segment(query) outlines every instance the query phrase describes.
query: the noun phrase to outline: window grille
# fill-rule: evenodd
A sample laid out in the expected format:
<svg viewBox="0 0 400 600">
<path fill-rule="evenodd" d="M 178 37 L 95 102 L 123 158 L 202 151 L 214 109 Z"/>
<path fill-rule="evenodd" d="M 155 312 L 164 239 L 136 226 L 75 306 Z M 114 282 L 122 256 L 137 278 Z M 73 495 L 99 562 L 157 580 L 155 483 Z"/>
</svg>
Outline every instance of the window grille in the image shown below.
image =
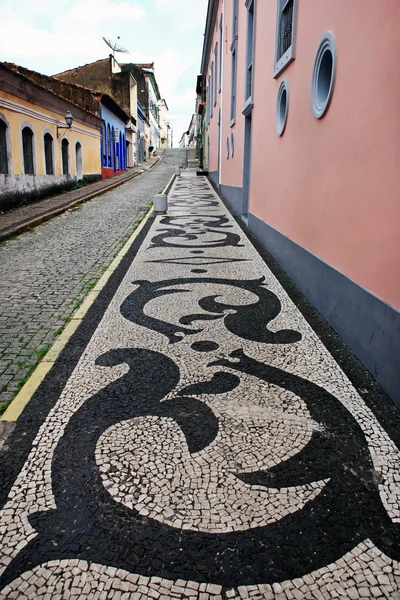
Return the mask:
<svg viewBox="0 0 400 600">
<path fill-rule="evenodd" d="M 53 139 L 50 133 L 46 133 L 44 136 L 45 163 L 46 173 L 50 175 L 54 174 L 53 155 Z"/>
<path fill-rule="evenodd" d="M 34 175 L 34 168 L 33 145 L 33 131 L 29 127 L 25 127 L 22 131 L 23 160 L 24 162 L 24 173 Z"/>
<path fill-rule="evenodd" d="M 279 35 L 278 40 L 278 53 L 279 57 L 282 57 L 292 45 L 293 27 L 294 0 L 288 0 L 282 11 L 280 19 Z"/>
<path fill-rule="evenodd" d="M 295 40 L 296 26 L 297 0 L 277 0 L 278 5 L 277 12 L 276 46 L 275 55 L 275 64 L 274 75 L 275 77 L 295 58 Z"/>
<path fill-rule="evenodd" d="M 62 163 L 63 175 L 68 175 L 69 173 L 69 143 L 67 139 L 63 139 L 62 142 L 61 146 L 62 154 Z"/>
<path fill-rule="evenodd" d="M 8 167 L 7 146 L 7 125 L 0 119 L 0 174 L 8 174 Z"/>
</svg>

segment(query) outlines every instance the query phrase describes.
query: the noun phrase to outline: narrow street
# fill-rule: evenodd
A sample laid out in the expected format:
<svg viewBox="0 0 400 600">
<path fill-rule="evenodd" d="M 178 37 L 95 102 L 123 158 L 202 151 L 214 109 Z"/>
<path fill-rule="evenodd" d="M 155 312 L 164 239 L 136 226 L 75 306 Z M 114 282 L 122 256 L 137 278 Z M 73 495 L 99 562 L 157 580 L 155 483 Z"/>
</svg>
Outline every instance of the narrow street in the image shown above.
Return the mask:
<svg viewBox="0 0 400 600">
<path fill-rule="evenodd" d="M 0 598 L 47 599 L 135 600 L 177 598 L 199 600 L 252 598 L 261 600 L 400 599 L 400 490 L 398 436 L 399 411 L 266 253 L 259 250 L 220 200 L 208 180 L 187 168 L 171 187 L 168 216 L 151 216 L 18 421 L 2 452 L 0 479 L 2 536 Z M 166 185 L 176 166 L 182 162 L 182 151 L 166 151 L 162 162 L 149 173 L 1 247 L 1 338 L 6 401 L 18 386 L 29 354 L 54 341 L 57 331 L 115 255 L 149 205 L 149 199 Z"/>
<path fill-rule="evenodd" d="M 149 208 L 153 196 L 164 188 L 176 168 L 185 163 L 186 155 L 184 150 L 166 150 L 160 162 L 151 170 L 118 188 L 69 211 L 45 224 L 0 245 L 0 406 L 4 408 L 12 399 L 34 367 L 54 342 L 74 312 L 111 262 Z"/>
</svg>

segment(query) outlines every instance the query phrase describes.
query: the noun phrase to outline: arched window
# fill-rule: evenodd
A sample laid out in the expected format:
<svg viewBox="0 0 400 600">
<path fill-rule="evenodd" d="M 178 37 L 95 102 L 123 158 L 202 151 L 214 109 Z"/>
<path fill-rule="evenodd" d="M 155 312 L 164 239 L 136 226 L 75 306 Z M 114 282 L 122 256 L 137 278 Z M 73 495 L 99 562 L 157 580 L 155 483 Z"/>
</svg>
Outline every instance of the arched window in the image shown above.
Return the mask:
<svg viewBox="0 0 400 600">
<path fill-rule="evenodd" d="M 68 141 L 65 137 L 62 141 L 61 147 L 62 155 L 62 167 L 63 175 L 68 175 L 69 173 L 69 143 Z"/>
<path fill-rule="evenodd" d="M 77 142 L 75 146 L 76 158 L 76 173 L 78 181 L 82 180 L 83 173 L 82 164 L 82 147 L 80 143 L 81 142 Z"/>
<path fill-rule="evenodd" d="M 110 125 L 108 125 L 107 128 L 107 150 L 108 162 L 108 166 L 111 166 L 111 134 Z"/>
<path fill-rule="evenodd" d="M 7 126 L 5 122 L 0 119 L 0 174 L 8 174 L 9 170 L 8 169 L 7 142 Z"/>
<path fill-rule="evenodd" d="M 53 136 L 49 133 L 44 134 L 44 142 L 45 162 L 46 174 L 54 174 L 53 148 Z"/>
<path fill-rule="evenodd" d="M 23 155 L 24 169 L 24 173 L 32 175 L 34 174 L 34 156 L 33 139 L 34 135 L 30 127 L 27 126 L 22 129 L 22 141 Z"/>
</svg>

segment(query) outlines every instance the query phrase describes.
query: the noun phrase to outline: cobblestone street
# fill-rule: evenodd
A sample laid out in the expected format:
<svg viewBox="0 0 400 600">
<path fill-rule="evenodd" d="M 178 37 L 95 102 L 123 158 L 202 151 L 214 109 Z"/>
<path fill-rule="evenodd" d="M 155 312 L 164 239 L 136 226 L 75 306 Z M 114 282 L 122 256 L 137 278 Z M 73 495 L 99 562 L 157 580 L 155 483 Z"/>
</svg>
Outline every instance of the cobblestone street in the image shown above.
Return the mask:
<svg viewBox="0 0 400 600">
<path fill-rule="evenodd" d="M 182 166 L 186 157 L 184 150 L 168 150 L 154 168 L 120 187 L 58 217 L 12 240 L 0 244 L 0 407 L 4 408 L 15 395 L 30 372 L 53 343 L 67 322 L 140 221 L 147 210 L 154 194 L 163 189 L 177 166 Z"/>
<path fill-rule="evenodd" d="M 149 599 L 236 600 L 249 598 L 260 600 L 400 599 L 400 482 L 398 436 L 400 410 L 372 383 L 369 375 L 299 294 L 267 254 L 260 251 L 228 211 L 207 180 L 188 169 L 175 182 L 170 193 L 168 216 L 149 217 L 134 243 L 20 417 L 3 450 L 0 471 L 1 564 L 0 599 L 87 600 L 145 600 Z M 21 320 L 9 299 L 25 293 L 32 320 L 44 334 L 39 343 L 51 343 L 57 327 L 75 306 L 72 299 L 98 277 L 147 205 L 150 196 L 163 187 L 180 155 L 174 153 L 144 178 L 135 181 L 1 249 L 8 257 L 8 299 L 3 318 Z M 29 265 L 12 264 L 12 248 L 23 248 L 19 261 L 29 258 Z M 321 339 L 334 339 L 336 360 Z M 52 261 L 53 249 L 61 247 L 62 259 Z M 21 356 L 23 333 L 13 363 Z M 118 202 L 120 211 L 111 210 L 110 203 Z"/>
</svg>

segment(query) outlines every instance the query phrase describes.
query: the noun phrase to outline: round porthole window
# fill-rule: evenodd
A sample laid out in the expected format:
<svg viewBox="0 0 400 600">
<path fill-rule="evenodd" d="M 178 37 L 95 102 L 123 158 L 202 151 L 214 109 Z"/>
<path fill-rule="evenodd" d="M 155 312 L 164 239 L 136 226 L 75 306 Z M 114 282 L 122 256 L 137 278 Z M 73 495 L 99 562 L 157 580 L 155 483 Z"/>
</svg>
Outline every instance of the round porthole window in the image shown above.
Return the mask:
<svg viewBox="0 0 400 600">
<path fill-rule="evenodd" d="M 226 158 L 229 159 L 230 155 L 229 138 L 229 137 L 228 135 L 226 142 Z"/>
<path fill-rule="evenodd" d="M 314 63 L 311 88 L 311 103 L 314 116 L 319 119 L 325 115 L 329 107 L 333 92 L 335 82 L 336 66 L 336 44 L 333 32 L 326 32 L 322 37 L 318 47 Z"/>
<path fill-rule="evenodd" d="M 283 135 L 286 125 L 288 113 L 289 94 L 287 81 L 286 79 L 281 82 L 278 90 L 276 110 L 276 130 L 279 136 Z"/>
<path fill-rule="evenodd" d="M 234 155 L 234 133 L 232 130 L 231 135 L 231 157 L 235 156 Z"/>
</svg>

